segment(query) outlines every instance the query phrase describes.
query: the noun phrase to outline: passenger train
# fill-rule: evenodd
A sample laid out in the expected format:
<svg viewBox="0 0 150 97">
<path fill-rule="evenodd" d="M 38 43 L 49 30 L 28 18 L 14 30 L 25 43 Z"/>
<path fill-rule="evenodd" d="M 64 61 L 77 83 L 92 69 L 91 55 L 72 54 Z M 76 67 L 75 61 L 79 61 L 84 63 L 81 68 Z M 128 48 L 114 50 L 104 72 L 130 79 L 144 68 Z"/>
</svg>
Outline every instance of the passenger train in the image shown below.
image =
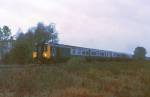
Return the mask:
<svg viewBox="0 0 150 97">
<path fill-rule="evenodd" d="M 67 60 L 73 57 L 78 57 L 90 59 L 115 59 L 120 58 L 131 59 L 132 57 L 132 55 L 130 54 L 122 53 L 111 51 L 103 50 L 88 48 L 81 47 L 75 46 L 66 45 L 62 44 L 45 43 L 39 43 L 35 45 L 35 50 L 34 48 L 33 54 L 32 56 L 35 61 L 42 62 L 50 62 L 62 60 Z"/>
</svg>

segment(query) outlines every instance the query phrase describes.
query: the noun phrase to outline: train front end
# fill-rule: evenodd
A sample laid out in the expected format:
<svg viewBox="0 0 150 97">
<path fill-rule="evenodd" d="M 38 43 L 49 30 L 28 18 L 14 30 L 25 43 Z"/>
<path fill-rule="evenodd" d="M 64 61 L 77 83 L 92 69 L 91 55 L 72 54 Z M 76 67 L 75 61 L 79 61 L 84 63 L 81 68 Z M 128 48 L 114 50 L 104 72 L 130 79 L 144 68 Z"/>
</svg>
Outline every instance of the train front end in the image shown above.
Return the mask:
<svg viewBox="0 0 150 97">
<path fill-rule="evenodd" d="M 35 45 L 34 50 L 32 53 L 32 56 L 34 63 L 44 63 L 48 61 L 52 58 L 51 53 L 51 48 L 50 44 L 44 43 L 39 43 Z"/>
</svg>

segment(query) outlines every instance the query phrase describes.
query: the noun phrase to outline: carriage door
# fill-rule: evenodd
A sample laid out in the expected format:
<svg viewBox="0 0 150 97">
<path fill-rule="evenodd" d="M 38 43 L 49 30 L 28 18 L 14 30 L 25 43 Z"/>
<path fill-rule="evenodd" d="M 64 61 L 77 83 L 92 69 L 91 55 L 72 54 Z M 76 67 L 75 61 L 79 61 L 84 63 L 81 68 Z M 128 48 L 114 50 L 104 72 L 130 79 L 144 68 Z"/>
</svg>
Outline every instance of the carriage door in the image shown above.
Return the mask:
<svg viewBox="0 0 150 97">
<path fill-rule="evenodd" d="M 56 58 L 60 58 L 61 56 L 61 49 L 62 48 L 58 47 L 56 49 Z"/>
</svg>

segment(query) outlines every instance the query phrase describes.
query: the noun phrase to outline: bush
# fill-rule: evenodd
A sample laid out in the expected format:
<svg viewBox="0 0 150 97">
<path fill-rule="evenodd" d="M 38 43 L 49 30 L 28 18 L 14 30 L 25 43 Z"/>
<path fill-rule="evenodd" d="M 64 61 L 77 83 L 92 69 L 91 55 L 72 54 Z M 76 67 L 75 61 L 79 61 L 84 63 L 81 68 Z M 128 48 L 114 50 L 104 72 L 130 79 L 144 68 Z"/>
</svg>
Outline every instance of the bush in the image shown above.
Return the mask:
<svg viewBox="0 0 150 97">
<path fill-rule="evenodd" d="M 87 59 L 78 57 L 74 57 L 70 59 L 69 59 L 67 63 L 68 64 L 77 64 L 75 65 L 80 64 L 81 64 L 87 61 L 85 60 Z"/>
</svg>

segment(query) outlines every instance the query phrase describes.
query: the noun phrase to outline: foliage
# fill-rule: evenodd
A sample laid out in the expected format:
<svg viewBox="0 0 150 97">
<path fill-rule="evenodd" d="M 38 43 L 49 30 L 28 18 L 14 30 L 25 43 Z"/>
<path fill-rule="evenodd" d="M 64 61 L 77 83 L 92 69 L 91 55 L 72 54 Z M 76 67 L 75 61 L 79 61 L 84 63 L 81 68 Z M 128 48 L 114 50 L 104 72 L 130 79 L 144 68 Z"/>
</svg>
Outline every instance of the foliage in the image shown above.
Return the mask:
<svg viewBox="0 0 150 97">
<path fill-rule="evenodd" d="M 1 27 L 0 29 L 0 40 L 4 39 L 3 38 L 3 33 Z"/>
<path fill-rule="evenodd" d="M 3 40 L 8 40 L 10 38 L 11 32 L 10 28 L 7 26 L 3 26 L 3 28 L 0 28 L 0 38 L 1 42 Z"/>
<path fill-rule="evenodd" d="M 17 36 L 15 41 L 14 46 L 11 51 L 10 53 L 5 56 L 4 61 L 6 63 L 22 64 L 31 63 L 32 61 L 32 53 L 35 43 L 45 41 L 50 41 L 52 36 L 53 36 L 53 33 L 55 36 L 55 32 L 53 32 L 53 28 L 49 28 L 51 27 L 51 23 L 49 26 L 45 26 L 43 23 L 39 23 L 38 22 L 37 27 L 34 27 L 28 30 L 28 32 L 24 34 L 23 32 L 18 32 L 18 35 L 15 36 Z M 58 40 L 56 36 L 54 40 L 57 40 Z M 54 41 L 56 42 L 58 41 Z"/>
<path fill-rule="evenodd" d="M 1 28 L 0 26 L 0 61 L 1 63 L 1 59 L 5 56 L 5 54 L 9 52 L 9 48 L 11 47 L 11 44 L 9 44 L 13 42 L 11 36 L 11 31 L 9 27 L 8 26 L 4 26 Z"/>
<path fill-rule="evenodd" d="M 73 57 L 75 58 L 70 58 L 67 63 L 67 64 L 71 65 L 72 64 L 81 64 L 87 61 L 86 60 L 85 58 L 77 57 Z"/>
<path fill-rule="evenodd" d="M 13 47 L 9 53 L 5 55 L 4 60 L 3 58 L 4 63 L 11 64 L 22 64 L 29 63 L 31 60 L 31 55 L 32 49 L 33 45 L 32 47 L 33 42 L 30 38 L 33 36 L 31 34 L 29 38 L 28 34 L 30 33 L 26 34 L 21 33 L 19 34 L 17 39 L 13 45 Z"/>
<path fill-rule="evenodd" d="M 141 60 L 145 59 L 146 55 L 146 53 L 147 53 L 145 48 L 143 47 L 138 47 L 136 48 L 135 48 L 133 57 L 136 59 Z"/>
<path fill-rule="evenodd" d="M 27 66 L 19 67 L 14 65 L 12 69 L 0 68 L 1 69 L 0 78 L 0 95 L 5 95 L 5 97 L 149 97 L 150 95 L 149 88 L 150 90 L 150 62 L 148 61 L 139 61 L 121 62 L 114 61 L 110 62 L 94 62 L 88 63 L 82 62 L 78 64 L 74 63 L 73 63 L 69 65 L 69 63 L 65 64 L 57 64 L 40 66 L 30 65 L 28 64 Z M 70 66 L 72 66 L 76 68 L 71 70 L 70 70 Z M 11 94 L 12 96 L 8 95 Z"/>
<path fill-rule="evenodd" d="M 47 41 L 48 42 L 49 41 L 55 43 L 59 42 L 58 41 L 58 39 L 57 32 L 56 32 L 54 24 L 52 23 L 47 26 L 46 27 L 43 23 L 39 22 L 41 23 L 38 23 L 36 27 L 32 27 L 31 30 L 30 28 L 28 32 L 30 32 L 34 33 L 34 38 L 35 42 Z"/>
</svg>

